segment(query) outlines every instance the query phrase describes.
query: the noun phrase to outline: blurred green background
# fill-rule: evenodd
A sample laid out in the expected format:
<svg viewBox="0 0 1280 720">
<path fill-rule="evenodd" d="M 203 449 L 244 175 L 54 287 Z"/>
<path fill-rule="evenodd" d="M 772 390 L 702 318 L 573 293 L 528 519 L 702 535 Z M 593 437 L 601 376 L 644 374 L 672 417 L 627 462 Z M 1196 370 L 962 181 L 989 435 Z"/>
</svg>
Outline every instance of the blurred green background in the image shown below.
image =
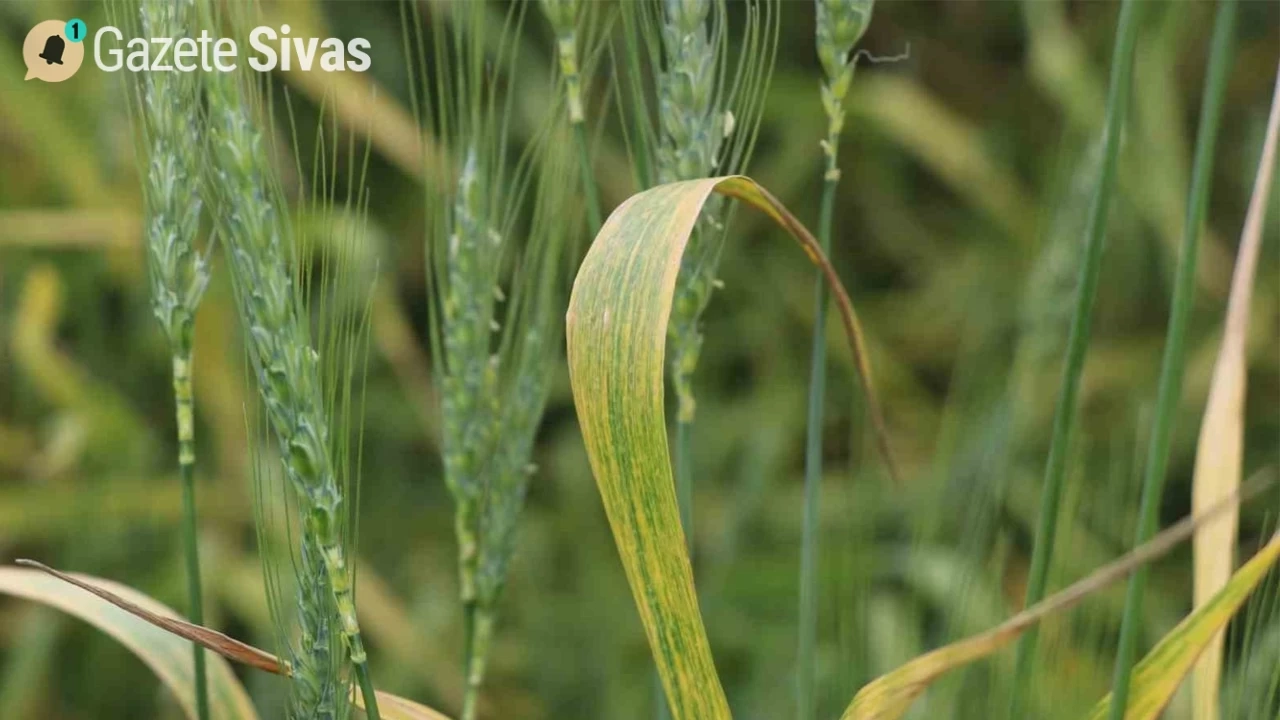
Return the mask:
<svg viewBox="0 0 1280 720">
<path fill-rule="evenodd" d="M 881 471 L 838 337 L 827 424 L 821 657 L 822 712 L 834 717 L 864 681 L 927 649 L 996 623 L 1019 608 L 1092 179 L 1117 7 L 1116 2 L 881 2 L 861 47 L 903 61 L 862 65 L 855 78 L 844 142 L 833 257 L 864 320 L 907 483 L 892 488 Z M 99 2 L 8 0 L 0 4 L 0 561 L 23 556 L 132 584 L 175 607 L 184 607 L 167 345 L 150 313 L 140 232 L 141 194 L 121 77 L 87 64 L 64 84 L 22 81 L 21 40 L 36 21 L 82 17 L 91 33 L 107 21 Z M 370 249 L 380 257 L 361 493 L 360 608 L 379 685 L 454 713 L 461 695 L 461 641 L 451 503 L 440 476 L 438 418 L 427 345 L 422 162 L 411 117 L 398 2 L 263 1 L 267 16 L 326 34 L 372 41 L 373 70 L 324 82 L 297 72 L 272 78 L 304 117 L 314 117 L 326 91 L 347 129 L 372 132 Z M 738 213 L 721 269 L 724 286 L 706 315 L 696 446 L 696 575 L 718 665 L 738 718 L 779 718 L 792 712 L 804 419 L 814 273 L 791 244 L 757 218 Z M 1139 482 L 1182 222 L 1213 5 L 1206 2 L 1153 3 L 1140 34 L 1135 79 L 1053 578 L 1056 588 L 1125 551 L 1133 537 Z M 564 374 L 551 397 L 487 688 L 488 718 L 651 718 L 654 690 L 647 648 L 582 449 Z M 231 635 L 269 647 L 272 642 L 252 526 L 244 415 L 244 359 L 227 277 L 219 260 L 197 323 L 195 369 L 201 529 L 208 620 Z M 1162 523 L 1186 515 L 1196 435 L 1218 342 L 1233 257 L 1256 164 L 1280 45 L 1280 4 L 1245 1 L 1221 133 Z M 142 664 L 100 632 L 26 603 L 0 599 L 0 718 L 176 718 L 179 712 Z M 823 130 L 811 2 L 784 1 L 778 60 L 751 173 L 809 224 L 817 217 Z M 1033 707 L 1035 717 L 1077 717 L 1106 691 L 1124 590 L 1113 589 L 1046 627 Z M 1273 472 L 1280 455 L 1280 272 L 1280 191 L 1268 221 L 1252 319 L 1245 473 Z M 919 704 L 918 717 L 988 718 L 1013 663 L 1010 651 L 946 681 Z M 1190 606 L 1190 553 L 1184 547 L 1154 567 L 1142 647 L 1171 627 Z M 532 12 L 524 32 L 531 81 L 519 83 L 513 133 L 527 138 L 551 100 L 539 94 L 552 65 L 549 28 Z M 633 191 L 623 143 L 608 124 L 595 142 L 594 166 L 609 208 Z M 1253 663 L 1280 663 L 1280 610 L 1254 611 Z M 1275 491 L 1242 512 L 1241 553 L 1255 547 L 1277 508 Z M 1271 677 L 1232 661 L 1227 691 L 1247 698 Z M 266 718 L 281 690 L 276 678 L 245 674 Z M 592 78 L 595 118 L 615 111 L 607 77 Z M 1188 717 L 1183 697 L 1167 716 Z"/>
</svg>

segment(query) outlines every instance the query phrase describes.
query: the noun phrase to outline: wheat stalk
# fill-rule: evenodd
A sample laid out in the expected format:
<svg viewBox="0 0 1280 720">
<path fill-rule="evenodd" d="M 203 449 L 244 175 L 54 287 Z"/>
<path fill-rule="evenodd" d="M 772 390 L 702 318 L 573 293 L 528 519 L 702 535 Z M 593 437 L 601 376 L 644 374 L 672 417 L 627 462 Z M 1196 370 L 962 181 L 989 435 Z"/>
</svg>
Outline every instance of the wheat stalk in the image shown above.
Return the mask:
<svg viewBox="0 0 1280 720">
<path fill-rule="evenodd" d="M 331 452 L 332 440 L 319 354 L 311 342 L 302 289 L 297 281 L 300 267 L 288 214 L 273 190 L 261 136 L 248 117 L 249 99 L 234 74 L 212 73 L 209 81 L 211 183 L 219 201 L 215 215 L 225 242 L 238 308 L 245 328 L 251 364 L 256 375 L 267 422 L 281 449 L 283 470 L 302 510 L 297 596 L 300 637 L 293 661 L 293 689 L 290 717 L 345 717 L 348 702 L 345 687 L 345 662 L 335 655 L 332 633 L 341 634 L 348 661 L 356 672 L 370 719 L 379 717 L 354 601 L 352 574 L 343 535 L 344 499 Z"/>
<path fill-rule="evenodd" d="M 149 145 L 144 184 L 146 210 L 145 235 L 153 313 L 167 336 L 172 357 L 172 378 L 175 400 L 179 466 L 183 497 L 183 530 L 188 582 L 189 617 L 197 625 L 204 622 L 196 521 L 194 407 L 191 373 L 194 316 L 209 279 L 208 259 L 195 248 L 202 208 L 199 169 L 203 134 L 200 119 L 200 85 L 194 73 L 147 73 L 142 80 L 141 121 Z M 195 10 L 192 0 L 161 2 L 147 0 L 139 7 L 142 27 L 148 37 L 180 37 L 190 29 Z M 204 650 L 198 646 L 193 648 L 197 715 L 202 720 L 209 719 L 209 705 Z"/>
<path fill-rule="evenodd" d="M 421 35 L 417 39 L 423 88 L 419 117 L 451 150 L 458 175 L 452 188 L 427 187 L 427 206 L 438 209 L 432 216 L 429 277 L 432 287 L 432 336 L 441 395 L 445 481 L 454 500 L 461 601 L 464 609 L 465 687 L 462 718 L 475 718 L 507 572 L 515 548 L 518 519 L 533 471 L 531 455 L 559 345 L 563 310 L 559 288 L 561 248 L 580 231 L 564 176 L 568 170 L 567 133 L 548 135 L 560 123 L 559 106 L 513 165 L 506 124 L 514 109 L 514 96 L 495 91 L 497 77 L 514 76 L 518 58 L 512 40 L 522 28 L 524 6 L 511 8 L 504 21 L 499 54 L 483 58 L 487 25 L 477 4 L 448 7 L 453 34 L 437 29 L 431 40 L 434 64 L 429 73 L 422 59 L 428 51 Z M 543 6 L 558 33 L 569 36 L 560 46 L 562 75 L 575 88 L 576 40 L 572 39 L 577 4 L 550 2 Z M 573 121 L 575 101 L 570 98 L 569 125 L 583 125 Z"/>
<path fill-rule="evenodd" d="M 819 525 L 823 468 L 823 426 L 826 385 L 826 348 L 827 289 L 820 272 L 815 280 L 814 315 L 805 453 L 805 484 L 798 623 L 797 698 L 797 717 L 806 720 L 815 718 L 817 644 Z M 821 144 L 825 160 L 817 241 L 824 252 L 830 253 L 836 189 L 839 181 L 838 146 L 845 119 L 844 105 L 857 60 L 850 54 L 870 22 L 874 0 L 816 0 L 816 47 L 825 75 L 821 88 L 822 104 L 828 121 L 826 137 Z"/>
</svg>

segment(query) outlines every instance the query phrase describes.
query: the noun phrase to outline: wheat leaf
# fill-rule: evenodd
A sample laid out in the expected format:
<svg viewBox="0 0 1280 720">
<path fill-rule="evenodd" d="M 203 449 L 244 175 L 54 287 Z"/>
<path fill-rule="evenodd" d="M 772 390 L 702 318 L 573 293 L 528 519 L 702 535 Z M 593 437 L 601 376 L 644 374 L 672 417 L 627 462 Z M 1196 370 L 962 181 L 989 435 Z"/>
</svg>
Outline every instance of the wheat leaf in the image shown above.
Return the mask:
<svg viewBox="0 0 1280 720">
<path fill-rule="evenodd" d="M 1048 616 L 1071 608 L 1096 592 L 1120 580 L 1137 568 L 1164 554 L 1192 535 L 1198 526 L 1235 508 L 1238 503 L 1260 492 L 1272 484 L 1267 477 L 1250 482 L 1203 513 L 1185 518 L 1157 535 L 1148 542 L 1070 586 L 1019 613 L 995 628 L 948 645 L 915 658 L 899 668 L 862 687 L 840 720 L 896 720 L 903 717 L 914 701 L 927 690 L 930 684 L 946 673 L 993 654 Z"/>
<path fill-rule="evenodd" d="M 667 327 L 681 257 L 701 209 L 713 192 L 740 199 L 771 217 L 797 240 L 832 288 L 872 412 L 890 472 L 895 472 L 871 383 L 864 345 L 849 298 L 810 233 L 779 203 L 751 179 L 737 176 L 665 184 L 631 197 L 611 214 L 584 260 L 575 282 L 567 318 L 568 356 L 575 403 L 591 464 L 675 720 L 722 720 L 731 716 L 717 676 L 695 594 L 691 566 L 677 507 L 664 420 L 664 356 Z"/>
<path fill-rule="evenodd" d="M 1280 533 L 1278 533 L 1207 602 L 1201 605 L 1160 641 L 1156 646 L 1134 669 L 1124 719 L 1129 720 L 1153 720 L 1158 717 L 1170 700 L 1194 662 L 1231 619 L 1280 556 Z M 1111 699 L 1109 694 L 1092 710 L 1089 720 L 1100 720 L 1110 713 Z"/>
<path fill-rule="evenodd" d="M 116 591 L 122 586 L 94 578 L 86 578 L 62 572 L 32 560 L 20 559 L 15 563 L 37 570 L 91 594 L 144 621 L 169 633 L 198 644 L 221 655 L 226 658 L 270 673 L 284 675 L 290 674 L 288 666 L 280 662 L 274 655 L 229 637 L 217 631 L 179 619 L 169 610 L 162 608 L 158 610 L 144 606 L 152 603 L 141 604 Z M 129 595 L 144 597 L 132 590 Z"/>
<path fill-rule="evenodd" d="M 175 695 L 187 718 L 195 720 L 193 661 L 190 642 L 114 604 L 98 602 L 77 588 L 89 585 L 101 589 L 146 614 L 156 618 L 171 619 L 177 617 L 173 611 L 139 592 L 114 582 L 85 576 L 56 577 L 37 569 L 0 568 L 0 593 L 31 600 L 80 618 L 113 637 L 142 660 Z M 209 657 L 208 679 L 213 720 L 258 720 L 258 716 L 229 664 L 219 657 Z"/>
<path fill-rule="evenodd" d="M 1275 98 L 1272 104 L 1264 146 L 1243 231 L 1229 297 L 1224 336 L 1216 362 L 1198 442 L 1193 485 L 1193 510 L 1198 511 L 1234 491 L 1240 482 L 1242 461 L 1244 409 L 1246 378 L 1246 344 L 1252 293 L 1276 153 L 1277 129 L 1280 124 L 1280 76 L 1278 72 Z M 1231 512 L 1197 532 L 1193 542 L 1195 571 L 1194 590 L 1195 606 L 1199 607 L 1210 601 L 1226 584 L 1233 566 L 1239 514 Z M 1199 720 L 1212 720 L 1218 717 L 1218 699 L 1223 657 L 1223 637 L 1219 633 L 1210 643 L 1194 674 L 1195 717 Z"/>
<path fill-rule="evenodd" d="M 191 677 L 191 658 L 186 641 L 195 642 L 228 659 L 274 674 L 289 675 L 289 668 L 273 655 L 208 628 L 181 620 L 173 611 L 137 591 L 109 580 L 65 573 L 31 560 L 19 560 L 15 562 L 33 569 L 0 568 L 0 592 L 27 598 L 67 612 L 89 622 L 118 640 L 146 662 L 177 695 L 189 717 L 194 718 L 194 707 L 189 707 L 194 692 Z M 257 715 L 227 663 L 217 658 L 210 677 L 214 698 L 214 718 L 221 720 L 257 720 Z M 447 716 L 415 702 L 383 691 L 376 691 L 380 703 L 390 705 L 381 712 L 384 720 L 448 720 Z M 363 709 L 363 699 L 353 686 L 353 700 Z M 80 590 L 104 600 L 106 604 L 90 601 Z"/>
</svg>

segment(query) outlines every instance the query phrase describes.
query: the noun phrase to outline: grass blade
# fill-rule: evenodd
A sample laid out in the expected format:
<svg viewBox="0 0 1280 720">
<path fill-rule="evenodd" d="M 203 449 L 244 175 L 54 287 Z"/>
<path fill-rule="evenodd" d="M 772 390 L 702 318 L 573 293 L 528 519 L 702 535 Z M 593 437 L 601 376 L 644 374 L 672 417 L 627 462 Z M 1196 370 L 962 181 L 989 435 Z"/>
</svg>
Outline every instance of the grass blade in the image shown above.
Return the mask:
<svg viewBox="0 0 1280 720">
<path fill-rule="evenodd" d="M 1161 370 L 1154 421 L 1149 442 L 1142 487 L 1136 544 L 1143 542 L 1155 532 L 1164 484 L 1174 416 L 1180 396 L 1185 358 L 1185 337 L 1195 283 L 1197 251 L 1212 171 L 1213 146 L 1230 63 L 1229 59 L 1234 32 L 1234 3 L 1225 3 L 1219 7 L 1200 128 L 1192 186 L 1184 229 L 1182 254 L 1172 304 L 1167 342 Z M 1139 569 L 1130 580 L 1114 669 L 1113 692 L 1117 700 L 1111 711 L 1112 720 L 1118 720 L 1125 704 L 1138 635 L 1138 626 L 1146 580 L 1146 569 Z"/>
<path fill-rule="evenodd" d="M 77 587 L 40 570 L 17 568 L 0 568 L 0 593 L 31 600 L 65 612 L 93 625 L 118 641 L 144 662 L 174 694 L 188 719 L 196 720 L 193 655 L 188 641 L 118 607 L 96 601 Z M 211 716 L 215 720 L 259 720 L 244 688 L 236 678 L 229 664 L 220 657 L 208 657 L 207 671 Z M 82 576 L 71 576 L 109 591 L 139 608 L 163 618 L 176 618 L 176 613 L 138 591 L 110 581 Z"/>
<path fill-rule="evenodd" d="M 1129 102 L 1133 55 L 1136 42 L 1138 3 L 1126 0 L 1122 7 L 1116 37 L 1100 171 L 1090 210 L 1086 244 L 1082 261 L 1061 384 L 1056 407 L 1025 601 L 1025 607 L 1032 607 L 1044 597 L 1056 534 L 1057 519 L 1066 475 L 1066 463 L 1076 409 L 1078 393 L 1091 331 L 1093 305 L 1098 283 L 1118 160 L 1120 141 Z M 1014 689 L 1010 702 L 1010 717 L 1022 717 L 1022 688 L 1028 687 L 1037 641 L 1037 631 L 1032 627 L 1019 644 L 1015 666 Z"/>
<path fill-rule="evenodd" d="M 1246 344 L 1253 287 L 1276 154 L 1277 128 L 1280 123 L 1280 76 L 1278 72 L 1276 91 L 1268 123 L 1266 138 L 1245 223 L 1228 302 L 1224 336 L 1216 363 L 1198 443 L 1193 488 L 1193 510 L 1198 511 L 1238 488 L 1241 476 L 1246 375 Z M 1196 608 L 1208 604 L 1227 583 L 1233 564 L 1239 513 L 1230 513 L 1203 529 L 1194 538 L 1194 595 Z M 1211 641 L 1195 671 L 1193 693 L 1196 720 L 1217 720 L 1224 638 L 1219 632 Z"/>
<path fill-rule="evenodd" d="M 1267 488 L 1270 481 L 1249 482 L 1240 492 L 1233 494 L 1204 514 L 1190 516 L 1162 532 L 1145 544 L 1041 602 L 1024 610 L 993 629 L 953 643 L 920 656 L 862 687 L 840 720 L 895 720 L 904 716 L 912 704 L 932 683 L 943 675 L 994 653 L 1050 615 L 1069 609 L 1149 562 L 1163 555 L 1191 536 L 1199 526 Z"/>
<path fill-rule="evenodd" d="M 675 720 L 721 720 L 730 717 L 726 698 L 717 676 L 694 588 L 692 569 L 677 504 L 664 420 L 664 357 L 668 323 L 682 257 L 702 208 L 714 192 L 740 199 L 768 215 L 797 240 L 832 288 L 888 466 L 896 477 L 857 319 L 847 294 L 815 240 L 779 202 L 748 178 L 737 176 L 670 183 L 633 196 L 612 213 L 588 253 L 575 280 L 567 321 L 569 365 L 575 403 L 593 470 Z"/>
<path fill-rule="evenodd" d="M 1159 642 L 1156 646 L 1134 669 L 1130 692 L 1123 714 L 1124 720 L 1153 720 L 1159 716 L 1200 654 L 1221 635 L 1222 630 L 1280 557 L 1280 533 L 1276 533 L 1268 543 L 1205 603 L 1201 605 Z M 1089 716 L 1090 720 L 1100 720 L 1117 712 L 1111 695 L 1102 700 Z M 1219 525 L 1234 513 L 1234 508 L 1198 529 Z"/>
</svg>

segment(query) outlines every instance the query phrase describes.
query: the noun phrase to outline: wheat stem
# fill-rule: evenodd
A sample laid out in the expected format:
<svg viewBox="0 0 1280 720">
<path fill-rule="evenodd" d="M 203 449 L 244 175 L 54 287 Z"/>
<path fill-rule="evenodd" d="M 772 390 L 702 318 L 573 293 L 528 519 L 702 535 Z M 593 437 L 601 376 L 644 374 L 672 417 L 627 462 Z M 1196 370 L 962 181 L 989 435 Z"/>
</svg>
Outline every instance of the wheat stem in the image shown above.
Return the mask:
<svg viewBox="0 0 1280 720">
<path fill-rule="evenodd" d="M 211 148 L 214 186 L 219 190 L 218 221 L 226 244 L 237 304 L 246 330 L 249 353 L 270 427 L 282 451 L 283 468 L 303 512 L 298 593 L 302 651 L 296 661 L 294 679 L 300 693 L 291 704 L 291 717 L 310 717 L 318 707 L 341 718 L 346 701 L 340 664 L 331 656 L 330 617 L 343 639 L 349 661 L 363 684 L 368 679 L 367 659 L 356 614 L 351 576 L 342 534 L 344 501 L 331 456 L 331 430 L 322 387 L 321 356 L 311 344 L 301 289 L 297 287 L 298 268 L 290 225 L 271 188 L 260 135 L 248 118 L 245 99 L 234 74 L 210 74 Z M 365 696 L 367 717 L 380 719 L 375 695 Z"/>
<path fill-rule="evenodd" d="M 151 73 L 142 80 L 141 121 L 149 142 L 145 190 L 147 214 L 146 240 L 153 312 L 168 338 L 172 359 L 172 379 L 175 402 L 179 474 L 182 486 L 182 532 L 187 581 L 189 618 L 198 625 L 204 623 L 194 475 L 195 456 L 194 409 L 191 375 L 194 315 L 209 279 L 208 262 L 194 247 L 201 214 L 199 156 L 204 137 L 199 119 L 200 89 L 196 77 L 186 74 Z M 158 2 L 142 2 L 140 12 L 143 30 L 150 36 L 176 37 L 189 31 L 194 7 L 192 1 Z M 194 682 L 198 720 L 210 719 L 204 648 L 193 646 Z"/>
<path fill-rule="evenodd" d="M 173 358 L 173 385 L 175 398 L 180 478 L 182 485 L 182 518 L 184 553 L 187 569 L 188 613 L 192 623 L 203 624 L 203 604 L 198 541 L 198 523 L 196 493 L 194 478 L 195 458 L 194 423 L 194 406 L 191 376 L 191 353 L 184 355 L 175 354 Z M 209 711 L 206 662 L 204 649 L 196 644 L 193 648 L 197 717 L 201 720 L 209 720 Z"/>
<path fill-rule="evenodd" d="M 811 720 L 815 717 L 818 596 L 817 568 L 819 560 L 821 487 L 823 471 L 823 422 L 826 385 L 826 320 L 828 308 L 827 287 L 819 272 L 815 282 L 814 315 L 805 450 L 805 469 L 798 625 L 797 687 L 797 720 Z M 822 105 L 828 120 L 826 139 L 821 143 L 824 159 L 823 184 L 817 240 L 825 254 L 830 252 L 835 196 L 839 180 L 838 147 L 845 116 L 844 103 L 857 60 L 851 56 L 853 48 L 868 26 L 872 12 L 873 0 L 816 0 L 816 48 L 826 76 L 821 88 Z"/>
</svg>

